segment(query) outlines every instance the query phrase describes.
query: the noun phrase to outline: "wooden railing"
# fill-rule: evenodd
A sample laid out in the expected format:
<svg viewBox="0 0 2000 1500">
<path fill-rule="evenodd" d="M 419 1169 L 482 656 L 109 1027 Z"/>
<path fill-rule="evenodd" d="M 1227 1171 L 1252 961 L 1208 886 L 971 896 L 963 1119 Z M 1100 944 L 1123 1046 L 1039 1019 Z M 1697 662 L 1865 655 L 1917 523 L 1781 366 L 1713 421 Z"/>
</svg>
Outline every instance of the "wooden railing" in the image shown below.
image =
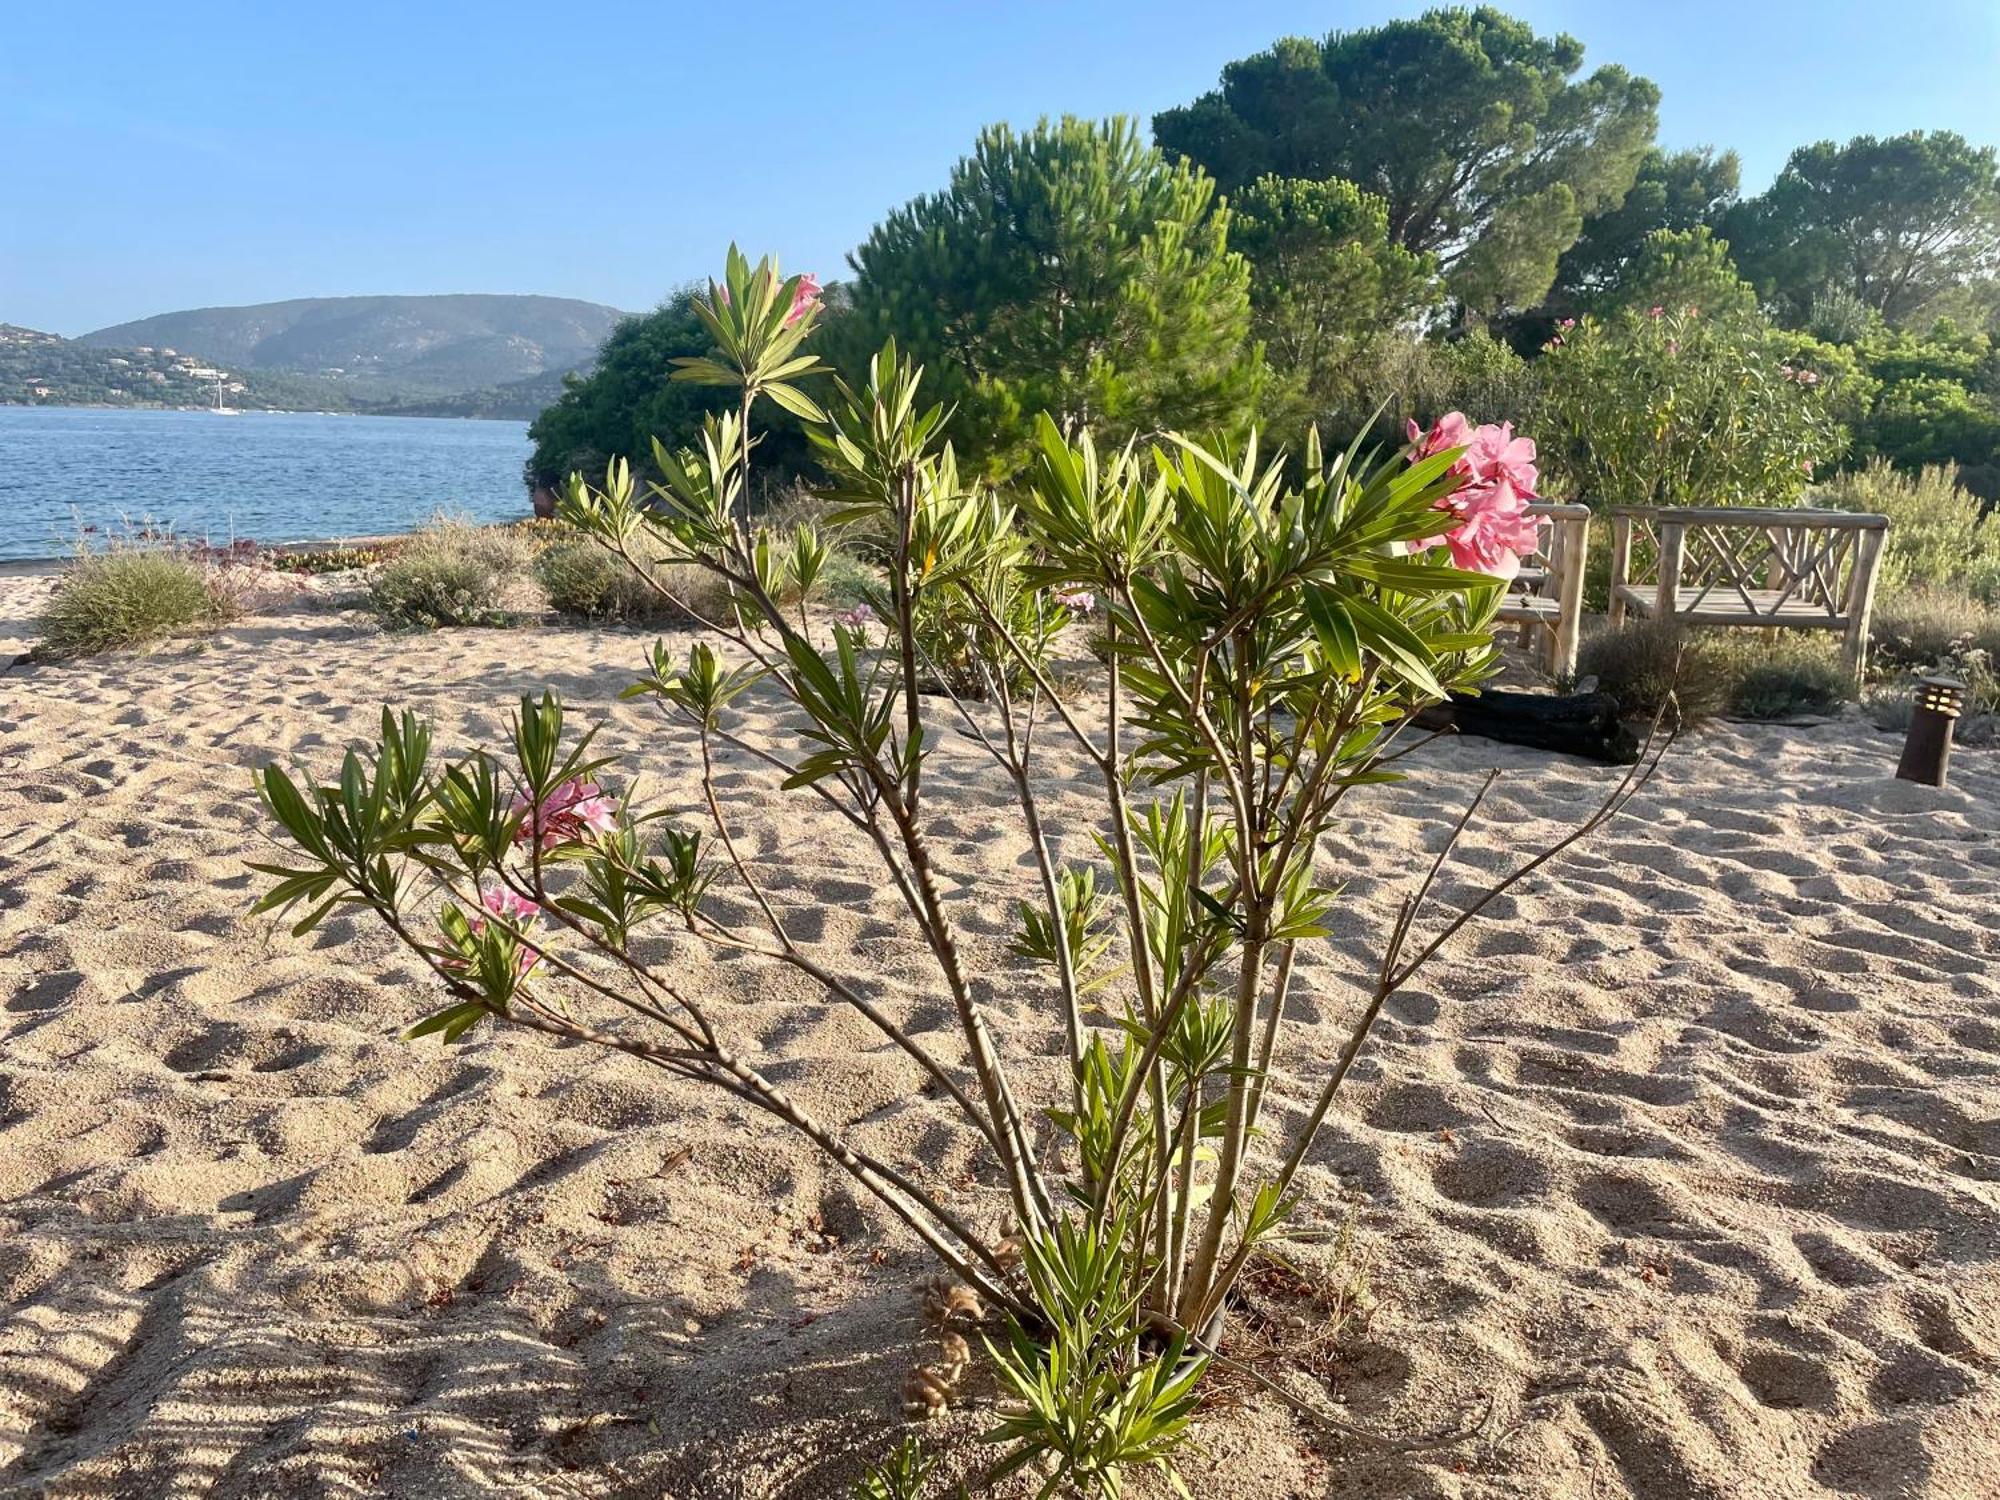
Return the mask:
<svg viewBox="0 0 2000 1500">
<path fill-rule="evenodd" d="M 1541 666 L 1552 678 L 1573 676 L 1579 645 L 1590 508 L 1581 504 L 1540 503 L 1529 506 L 1529 513 L 1546 518 L 1537 555 L 1524 559 L 1522 570 L 1501 606 L 1500 620 L 1520 624 L 1522 645 L 1530 645 L 1541 635 Z"/>
<path fill-rule="evenodd" d="M 1858 680 L 1864 666 L 1877 565 L 1889 522 L 1884 516 L 1841 511 L 1796 509 L 1615 507 L 1611 512 L 1612 536 L 1610 622 L 1615 627 L 1630 613 L 1692 625 L 1839 630 L 1844 636 L 1843 656 Z"/>
</svg>

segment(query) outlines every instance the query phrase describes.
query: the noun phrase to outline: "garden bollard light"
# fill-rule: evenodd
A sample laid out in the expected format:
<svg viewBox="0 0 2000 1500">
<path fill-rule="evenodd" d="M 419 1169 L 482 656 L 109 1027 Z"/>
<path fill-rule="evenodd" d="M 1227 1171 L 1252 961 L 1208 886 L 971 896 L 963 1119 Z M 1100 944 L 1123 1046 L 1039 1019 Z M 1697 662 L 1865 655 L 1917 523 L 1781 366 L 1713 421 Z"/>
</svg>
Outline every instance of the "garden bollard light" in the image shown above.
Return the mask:
<svg viewBox="0 0 2000 1500">
<path fill-rule="evenodd" d="M 1898 778 L 1940 787 L 1946 784 L 1954 722 L 1963 710 L 1965 685 L 1950 677 L 1934 676 L 1919 680 L 1914 713 L 1896 774 Z"/>
</svg>

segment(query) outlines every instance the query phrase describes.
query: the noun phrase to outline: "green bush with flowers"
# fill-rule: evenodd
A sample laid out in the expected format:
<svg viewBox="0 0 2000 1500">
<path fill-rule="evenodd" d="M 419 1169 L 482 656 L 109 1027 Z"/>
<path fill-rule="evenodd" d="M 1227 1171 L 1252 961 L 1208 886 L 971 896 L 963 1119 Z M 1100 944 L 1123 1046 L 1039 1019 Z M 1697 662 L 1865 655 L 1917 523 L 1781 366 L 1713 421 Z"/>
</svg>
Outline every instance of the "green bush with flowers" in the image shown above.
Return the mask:
<svg viewBox="0 0 2000 1500">
<path fill-rule="evenodd" d="M 1319 843 L 1375 784 L 1407 776 L 1413 717 L 1450 691 L 1473 691 L 1493 670 L 1501 582 L 1533 540 L 1534 446 L 1505 429 L 1440 421 L 1400 454 L 1221 446 L 1181 434 L 1110 449 L 1043 416 L 1020 482 L 1000 493 L 961 472 L 921 372 L 889 345 L 825 409 L 800 383 L 817 374 L 813 283 L 731 253 L 725 276 L 693 304 L 715 348 L 679 361 L 679 378 L 729 392 L 693 447 L 652 454 L 659 477 L 642 496 L 622 462 L 597 486 L 571 476 L 561 515 L 645 574 L 659 555 L 701 570 L 719 590 L 704 637 L 678 657 L 656 642 L 626 695 L 656 702 L 703 781 L 701 823 L 636 804 L 635 771 L 600 753 L 553 694 L 522 700 L 510 746 L 439 757 L 423 722 L 385 708 L 379 738 L 323 779 L 268 766 L 258 786 L 293 847 L 285 862 L 264 864 L 261 909 L 296 909 L 301 936 L 339 909 L 371 913 L 426 967 L 430 988 L 410 1035 L 454 1040 L 494 1023 L 615 1050 L 672 1076 L 699 1081 L 807 1136 L 936 1256 L 937 1358 L 912 1376 L 917 1410 L 956 1404 L 975 1333 L 1009 1401 L 989 1435 L 1003 1449 L 995 1473 L 1031 1466 L 1047 1485 L 1115 1495 L 1131 1468 L 1170 1469 L 1215 1361 L 1229 1361 L 1232 1309 L 1253 1262 L 1311 1225 L 1298 1178 L 1384 1003 L 1499 893 L 1620 807 L 1644 782 L 1638 766 L 1576 831 L 1451 912 L 1432 913 L 1434 886 L 1484 791 L 1411 881 L 1334 1059 L 1272 1089 L 1274 1060 L 1303 1057 L 1291 993 L 1299 948 L 1363 921 Z M 990 1186 L 949 1191 L 920 1160 L 884 1158 L 794 1098 L 683 980 L 685 948 L 709 948 L 792 971 L 912 1060 L 982 1146 Z M 765 895 L 771 869 L 737 832 L 746 807 L 713 773 L 722 746 L 749 754 L 789 791 L 830 807 L 900 899 L 950 1012 L 943 1039 L 871 983 L 865 957 L 807 937 Z M 955 881 L 932 838 L 934 756 L 950 731 L 978 747 L 1032 851 L 1013 942 L 994 970 L 977 963 L 943 894 Z M 825 517 L 883 563 L 878 606 L 829 620 L 811 608 L 830 550 L 813 523 L 781 535 L 749 523 L 756 416 L 771 407 L 799 418 L 830 476 Z M 981 997 L 1001 986 L 1041 997 L 1061 1039 L 1060 1085 L 1032 1093 Z M 1095 854 L 1052 840 L 1043 822 L 1039 765 L 1052 741 L 1081 761 L 1096 789 Z M 1087 695 L 1056 691 L 1039 648 L 1086 608 L 1102 627 L 1106 664 Z M 949 601 L 961 659 L 940 671 L 919 622 Z M 750 694 L 787 706 L 792 733 L 753 737 L 740 706 Z"/>
<path fill-rule="evenodd" d="M 1846 438 L 1837 416 L 1841 384 L 1801 356 L 1799 336 L 1778 333 L 1757 317 L 1707 315 L 1697 306 L 1654 306 L 1625 308 L 1608 317 L 1564 321 L 1539 361 L 1540 392 L 1533 411 L 1545 461 L 1561 480 L 1563 494 L 1596 506 L 1780 506 L 1795 503 L 1820 469 L 1840 457 Z"/>
</svg>

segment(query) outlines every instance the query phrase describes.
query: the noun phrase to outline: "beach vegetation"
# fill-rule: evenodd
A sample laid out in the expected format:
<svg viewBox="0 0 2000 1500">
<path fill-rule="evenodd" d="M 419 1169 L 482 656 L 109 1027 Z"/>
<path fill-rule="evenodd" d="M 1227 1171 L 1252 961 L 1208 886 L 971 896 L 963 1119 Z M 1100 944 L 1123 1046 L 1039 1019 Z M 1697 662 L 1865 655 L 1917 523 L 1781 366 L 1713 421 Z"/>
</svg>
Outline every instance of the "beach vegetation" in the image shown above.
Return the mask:
<svg viewBox="0 0 2000 1500">
<path fill-rule="evenodd" d="M 405 540 L 371 578 L 368 596 L 370 607 L 387 630 L 424 630 L 450 626 L 489 626 L 510 624 L 538 603 L 531 571 L 536 545 L 527 534 L 515 528 L 482 526 L 452 516 L 441 516 Z"/>
<path fill-rule="evenodd" d="M 36 625 L 35 656 L 52 659 L 73 658 L 144 645 L 169 637 L 203 632 L 241 613 L 240 587 L 229 563 L 206 556 L 202 551 L 168 542 L 120 542 L 105 551 L 83 552 L 61 575 Z"/>
<path fill-rule="evenodd" d="M 1799 635 L 1768 642 L 1726 642 L 1726 676 L 1729 686 L 1728 712 L 1732 717 L 1745 720 L 1781 721 L 1833 715 L 1854 699 L 1856 690 L 1853 674 L 1842 661 L 1835 642 L 1826 638 Z"/>
<path fill-rule="evenodd" d="M 309 576 L 363 570 L 383 564 L 395 555 L 398 544 L 391 541 L 363 546 L 335 546 L 273 550 L 266 556 L 270 566 L 279 573 Z"/>
<path fill-rule="evenodd" d="M 1627 716 L 1649 716 L 1670 708 L 1682 727 L 1696 727 L 1721 713 L 1728 704 L 1729 684 L 1709 666 L 1713 640 L 1669 622 L 1638 620 L 1597 632 L 1582 643 L 1577 664 L 1577 683 L 1609 695 Z"/>
<path fill-rule="evenodd" d="M 549 606 L 562 615 L 595 622 L 626 624 L 675 621 L 694 624 L 728 612 L 728 595 L 710 575 L 691 565 L 676 563 L 639 543 L 630 562 L 590 536 L 572 531 L 537 553 L 532 570 Z"/>
<path fill-rule="evenodd" d="M 1836 475 L 1814 494 L 1815 501 L 1838 509 L 1884 515 L 1890 521 L 1878 567 L 1878 586 L 1885 600 L 1912 592 L 1928 595 L 1926 602 L 1906 605 L 1895 618 L 1911 620 L 1952 612 L 1942 607 L 1954 592 L 1988 603 L 2000 602 L 2000 522 L 1978 496 L 1961 486 L 1956 465 L 1924 465 L 1914 470 L 1900 469 L 1878 455 L 1862 467 Z M 1877 613 L 1876 634 L 1882 634 L 1887 616 Z M 1962 618 L 1972 618 L 1978 611 L 1956 610 Z"/>
<path fill-rule="evenodd" d="M 1167 431 L 1143 447 L 1041 414 L 1019 481 L 999 494 L 957 463 L 950 407 L 931 399 L 924 369 L 891 342 L 822 406 L 799 383 L 815 373 L 816 285 L 735 253 L 695 305 L 713 347 L 679 361 L 676 376 L 732 395 L 689 447 L 657 446 L 644 492 L 625 463 L 566 482 L 561 517 L 631 564 L 642 544 L 711 575 L 729 606 L 684 650 L 656 641 L 625 696 L 657 704 L 700 773 L 701 820 L 640 802 L 633 775 L 550 692 L 522 698 L 508 745 L 439 757 L 423 720 L 385 707 L 377 740 L 324 777 L 269 764 L 257 787 L 290 847 L 261 872 L 260 910 L 289 912 L 301 937 L 337 911 L 371 913 L 430 971 L 435 1005 L 407 1034 L 452 1042 L 494 1022 L 615 1050 L 667 1075 L 702 1082 L 802 1133 L 900 1220 L 945 1268 L 923 1294 L 937 1355 L 912 1373 L 910 1409 L 932 1413 L 961 1403 L 974 1333 L 1010 1399 L 990 1433 L 1003 1468 L 1114 1496 L 1129 1467 L 1169 1467 L 1211 1367 L 1228 1366 L 1231 1316 L 1249 1268 L 1280 1246 L 1327 1232 L 1300 1176 L 1385 1003 L 1495 898 L 1625 806 L 1658 762 L 1642 760 L 1576 828 L 1451 908 L 1438 909 L 1438 879 L 1478 816 L 1490 778 L 1418 867 L 1409 880 L 1333 1060 L 1311 1064 L 1292 1046 L 1300 947 L 1369 920 L 1322 857 L 1321 836 L 1380 784 L 1411 776 L 1412 719 L 1447 693 L 1475 691 L 1498 665 L 1492 629 L 1505 580 L 1533 538 L 1534 445 L 1453 413 L 1390 453 L 1326 452 L 1309 430 L 1291 450 Z M 952 1192 L 812 1111 L 743 1050 L 728 1017 L 687 990 L 673 955 L 690 945 L 789 969 L 909 1058 L 985 1153 L 989 1188 Z M 724 749 L 747 755 L 851 832 L 901 903 L 948 1007 L 947 1043 L 774 902 L 716 761 Z M 1011 943 L 991 969 L 961 933 L 938 814 L 940 748 L 971 745 L 1016 813 L 1030 866 Z M 861 537 L 882 569 L 879 605 L 818 619 L 809 610 L 830 549 L 812 524 L 778 536 L 747 516 L 758 412 L 775 406 L 800 418 L 828 475 L 826 522 Z M 995 987 L 1038 996 L 1063 1040 L 1060 1084 L 1029 1094 L 984 997 Z M 1077 623 L 1087 597 L 1106 657 L 1086 696 L 1058 690 L 1036 643 Z M 927 658 L 922 612 L 937 596 L 958 595 L 977 703 Z M 1044 823 L 1042 777 L 1051 741 L 1089 777 L 1096 818 Z M 783 735 L 757 733 L 743 710 L 752 695 L 787 708 Z M 1348 1431 L 1340 1416 L 1271 1384 L 1318 1422 Z"/>
<path fill-rule="evenodd" d="M 1877 726 L 1900 732 L 1907 728 L 1919 679 L 1940 676 L 1957 680 L 1965 689 L 1965 710 L 1955 734 L 1964 743 L 1989 743 L 2000 737 L 2000 607 L 1959 587 L 1948 585 L 1903 590 L 1878 605 L 1873 623 L 1870 674 L 1873 679 L 1863 698 Z"/>
<path fill-rule="evenodd" d="M 1588 637 L 1580 649 L 1576 680 L 1612 697 L 1626 716 L 1648 718 L 1666 710 L 1684 727 L 1694 727 L 1720 716 L 1751 720 L 1783 720 L 1821 716 L 1837 712 L 1854 697 L 1855 685 L 1834 641 L 1790 633 L 1773 640 L 1650 620 L 1634 620 Z"/>
</svg>

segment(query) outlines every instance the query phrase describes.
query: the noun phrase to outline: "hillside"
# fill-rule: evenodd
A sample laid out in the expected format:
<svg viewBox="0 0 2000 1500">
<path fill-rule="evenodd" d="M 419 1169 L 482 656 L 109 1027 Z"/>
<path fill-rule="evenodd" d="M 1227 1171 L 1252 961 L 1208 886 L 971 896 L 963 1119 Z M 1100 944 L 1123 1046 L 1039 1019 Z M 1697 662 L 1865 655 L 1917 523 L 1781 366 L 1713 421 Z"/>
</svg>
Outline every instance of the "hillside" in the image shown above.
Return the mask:
<svg viewBox="0 0 2000 1500">
<path fill-rule="evenodd" d="M 191 354 L 154 348 L 97 348 L 45 332 L 0 323 L 0 404 L 206 407 L 216 401 L 217 369 Z M 318 410 L 353 410 L 386 398 L 382 391 L 286 372 L 223 372 L 222 399 L 231 406 Z"/>
<path fill-rule="evenodd" d="M 499 385 L 442 395 L 408 397 L 389 404 L 370 407 L 384 414 L 433 417 L 455 417 L 531 421 L 562 396 L 570 371 L 558 368 Z M 577 370 L 587 373 L 594 361 L 577 365 Z"/>
<path fill-rule="evenodd" d="M 168 313 L 97 330 L 76 341 L 86 346 L 190 355 L 242 372 L 285 371 L 391 390 L 398 399 L 453 396 L 590 365 L 604 336 L 621 315 L 616 309 L 573 299 L 505 294 L 312 298 L 240 307 L 211 308 Z"/>
</svg>

